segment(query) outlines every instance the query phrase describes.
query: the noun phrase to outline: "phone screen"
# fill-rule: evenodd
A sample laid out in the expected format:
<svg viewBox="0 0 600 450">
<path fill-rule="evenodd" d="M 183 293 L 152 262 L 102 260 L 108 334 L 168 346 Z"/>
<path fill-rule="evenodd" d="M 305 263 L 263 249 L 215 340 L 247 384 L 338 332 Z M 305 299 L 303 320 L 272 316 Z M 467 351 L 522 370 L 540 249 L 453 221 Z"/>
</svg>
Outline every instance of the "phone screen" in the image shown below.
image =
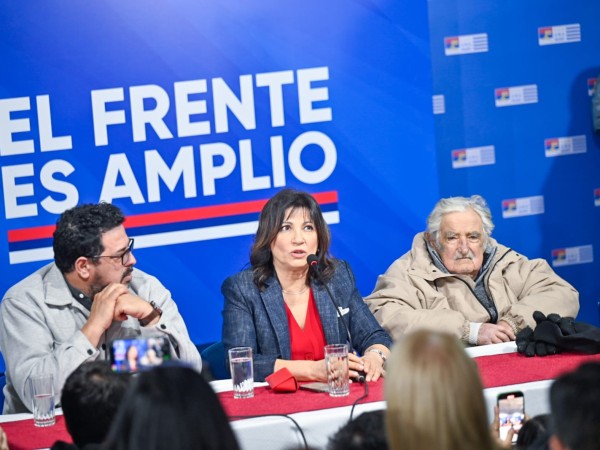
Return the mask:
<svg viewBox="0 0 600 450">
<path fill-rule="evenodd" d="M 521 427 L 525 419 L 524 406 L 524 397 L 522 392 L 512 392 L 498 395 L 498 400 L 500 432 L 500 439 L 504 441 L 511 426 L 516 431 L 511 442 L 516 442 L 517 434 Z"/>
<path fill-rule="evenodd" d="M 165 361 L 170 360 L 171 356 L 169 343 L 165 337 L 158 336 L 158 337 L 131 339 L 122 339 L 113 341 L 110 346 L 111 364 L 113 371 L 120 372 L 135 372 L 147 369 L 161 364 Z"/>
</svg>

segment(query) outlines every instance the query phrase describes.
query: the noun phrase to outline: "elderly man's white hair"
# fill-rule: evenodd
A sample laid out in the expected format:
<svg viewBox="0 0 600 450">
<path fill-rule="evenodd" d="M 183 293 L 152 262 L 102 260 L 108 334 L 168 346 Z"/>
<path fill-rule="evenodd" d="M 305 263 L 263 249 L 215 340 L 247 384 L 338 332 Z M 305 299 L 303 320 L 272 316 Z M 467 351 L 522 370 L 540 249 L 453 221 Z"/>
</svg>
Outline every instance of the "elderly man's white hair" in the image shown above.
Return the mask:
<svg viewBox="0 0 600 450">
<path fill-rule="evenodd" d="M 480 217 L 482 221 L 485 247 L 487 248 L 490 236 L 494 227 L 491 212 L 484 198 L 479 195 L 474 195 L 468 198 L 466 197 L 453 197 L 441 199 L 434 207 L 427 220 L 427 231 L 430 240 L 434 241 L 437 249 L 441 248 L 439 233 L 442 219 L 444 215 L 453 212 L 461 212 L 465 211 L 469 208 L 476 212 Z"/>
</svg>

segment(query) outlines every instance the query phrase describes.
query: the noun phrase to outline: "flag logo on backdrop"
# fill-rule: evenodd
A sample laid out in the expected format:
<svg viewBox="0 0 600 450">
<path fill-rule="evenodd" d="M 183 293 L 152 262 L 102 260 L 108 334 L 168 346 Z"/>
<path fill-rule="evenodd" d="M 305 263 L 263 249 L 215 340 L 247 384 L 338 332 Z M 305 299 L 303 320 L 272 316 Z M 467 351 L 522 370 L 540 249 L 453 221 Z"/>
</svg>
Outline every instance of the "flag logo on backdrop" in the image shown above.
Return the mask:
<svg viewBox="0 0 600 450">
<path fill-rule="evenodd" d="M 593 262 L 593 245 L 585 245 L 583 246 L 554 249 L 552 251 L 552 266 L 556 267 L 579 264 L 589 263 Z"/>
<path fill-rule="evenodd" d="M 255 234 L 258 224 L 259 214 L 268 199 L 258 200 L 170 211 L 127 216 L 125 223 L 129 236 L 136 238 L 136 249 L 202 241 Z M 9 255 L 10 264 L 49 260 L 53 259 L 52 236 L 56 225 L 42 226 L 8 231 Z M 327 224 L 336 224 L 340 222 L 337 190 L 312 194 L 320 205 Z"/>
<path fill-rule="evenodd" d="M 594 188 L 594 205 L 596 206 L 600 206 L 600 188 L 596 188 L 595 190 Z"/>
<path fill-rule="evenodd" d="M 517 200 L 515 199 L 510 199 L 506 200 L 502 200 L 502 206 L 503 216 L 504 214 L 505 213 L 512 213 L 516 211 L 517 209 Z"/>
<path fill-rule="evenodd" d="M 495 106 L 498 107 L 512 106 L 535 103 L 538 103 L 538 86 L 534 84 L 532 85 L 528 85 L 509 87 L 495 88 Z"/>
<path fill-rule="evenodd" d="M 487 33 L 481 33 L 479 34 L 465 35 L 446 37 L 444 39 L 444 47 L 445 55 L 448 56 L 476 53 L 488 52 L 488 37 Z"/>
<path fill-rule="evenodd" d="M 579 42 L 581 41 L 581 28 L 579 23 L 566 25 L 550 26 L 538 27 L 538 43 L 540 46 L 549 45 L 570 43 Z"/>
<path fill-rule="evenodd" d="M 597 83 L 597 78 L 588 78 L 587 81 L 587 88 L 588 96 L 593 96 L 595 92 L 595 88 Z"/>
<path fill-rule="evenodd" d="M 433 109 L 433 113 L 434 115 L 439 114 L 444 114 L 445 112 L 445 96 L 443 95 L 433 95 L 432 97 Z"/>
<path fill-rule="evenodd" d="M 492 144 L 487 146 L 476 147 L 452 150 L 451 154 L 452 158 L 452 165 L 453 169 L 465 168 L 470 167 L 487 165 L 491 165 L 495 164 L 495 148 Z"/>
<path fill-rule="evenodd" d="M 502 218 L 510 218 L 542 214 L 544 213 L 544 196 L 530 196 L 532 197 L 515 198 L 502 200 Z"/>
<path fill-rule="evenodd" d="M 585 135 L 580 135 L 578 136 L 551 138 L 544 139 L 545 157 L 551 157 L 568 155 L 586 153 L 587 151 L 587 143 Z"/>
</svg>

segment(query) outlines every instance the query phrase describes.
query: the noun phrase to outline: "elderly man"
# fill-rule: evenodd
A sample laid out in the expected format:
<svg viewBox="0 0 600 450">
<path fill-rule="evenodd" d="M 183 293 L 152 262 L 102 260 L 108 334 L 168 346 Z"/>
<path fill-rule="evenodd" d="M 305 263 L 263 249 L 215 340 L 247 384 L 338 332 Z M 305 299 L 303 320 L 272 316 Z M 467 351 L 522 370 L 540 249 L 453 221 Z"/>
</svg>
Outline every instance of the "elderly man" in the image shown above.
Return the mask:
<svg viewBox="0 0 600 450">
<path fill-rule="evenodd" d="M 118 207 L 105 203 L 78 206 L 64 212 L 58 220 L 54 234 L 54 262 L 43 267 L 8 290 L 0 306 L 0 350 L 6 362 L 6 377 L 4 413 L 26 412 L 32 408 L 29 378 L 43 373 L 54 375 L 55 395 L 58 399 L 67 376 L 85 361 L 110 359 L 109 344 L 112 340 L 162 335 L 169 339 L 172 356 L 188 362 L 200 370 L 201 358 L 195 345 L 190 341 L 186 327 L 169 292 L 156 278 L 134 269 L 136 259 L 132 252 L 134 240 L 128 237 L 123 225 L 124 217 Z"/>
<path fill-rule="evenodd" d="M 418 328 L 428 328 L 451 333 L 472 346 L 512 341 L 518 332 L 528 325 L 534 328 L 533 312 L 537 311 L 575 317 L 579 308 L 578 293 L 571 285 L 556 275 L 545 260 L 528 258 L 498 243 L 490 237 L 493 227 L 491 213 L 484 199 L 476 195 L 469 198 L 457 197 L 443 199 L 438 202 L 427 220 L 427 231 L 416 235 L 411 250 L 393 263 L 384 275 L 380 276 L 373 292 L 365 300 L 382 326 L 396 339 Z"/>
</svg>

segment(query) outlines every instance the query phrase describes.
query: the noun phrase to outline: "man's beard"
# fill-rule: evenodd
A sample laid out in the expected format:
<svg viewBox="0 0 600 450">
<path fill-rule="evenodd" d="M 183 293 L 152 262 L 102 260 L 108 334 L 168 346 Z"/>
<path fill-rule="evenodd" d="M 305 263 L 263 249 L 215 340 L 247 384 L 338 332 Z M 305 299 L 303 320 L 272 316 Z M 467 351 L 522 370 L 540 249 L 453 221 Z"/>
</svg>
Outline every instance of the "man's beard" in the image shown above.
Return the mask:
<svg viewBox="0 0 600 450">
<path fill-rule="evenodd" d="M 96 294 L 97 294 L 106 288 L 110 283 L 105 282 L 101 277 L 97 276 L 92 281 L 90 285 L 90 298 L 93 300 Z M 124 270 L 119 282 L 122 283 L 125 278 L 133 272 L 133 267 L 129 267 Z"/>
</svg>

